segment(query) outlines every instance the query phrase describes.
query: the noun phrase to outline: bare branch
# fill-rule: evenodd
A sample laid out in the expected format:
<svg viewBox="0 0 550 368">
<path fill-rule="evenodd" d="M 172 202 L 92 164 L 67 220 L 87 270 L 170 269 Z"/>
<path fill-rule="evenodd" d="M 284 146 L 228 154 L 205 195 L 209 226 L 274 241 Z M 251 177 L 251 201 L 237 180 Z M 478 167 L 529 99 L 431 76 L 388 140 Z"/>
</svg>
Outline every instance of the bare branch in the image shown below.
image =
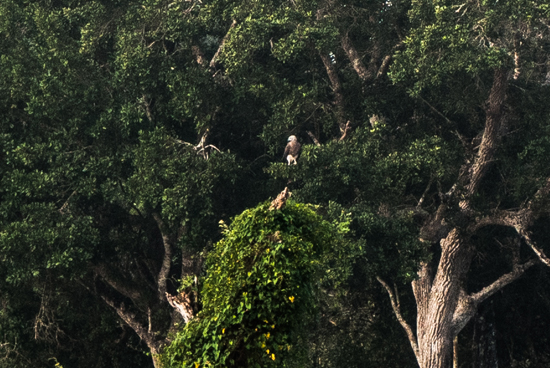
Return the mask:
<svg viewBox="0 0 550 368">
<path fill-rule="evenodd" d="M 461 331 L 476 313 L 479 304 L 509 284 L 516 280 L 524 274 L 526 270 L 539 262 L 537 259 L 533 259 L 521 264 L 514 264 L 512 271 L 501 276 L 491 284 L 476 293 L 469 295 L 468 296 L 464 290 L 461 290 L 456 309 L 453 314 L 452 328 L 455 336 Z"/>
<path fill-rule="evenodd" d="M 428 184 L 426 188 L 418 202 L 416 208 L 419 209 L 421 208 L 424 201 L 432 185 L 433 181 L 433 175 L 430 179 Z"/>
<path fill-rule="evenodd" d="M 149 98 L 144 94 L 142 97 L 142 101 L 145 109 L 146 115 L 150 123 L 151 122 L 153 121 L 153 115 L 151 107 L 152 105 L 152 100 Z"/>
<path fill-rule="evenodd" d="M 59 321 L 55 315 L 54 310 L 50 304 L 50 299 L 49 295 L 42 295 L 39 311 L 35 317 L 34 324 L 34 339 L 40 341 L 45 341 L 51 344 L 56 344 L 58 347 L 61 346 L 60 339 L 66 336 L 65 332 L 59 327 Z"/>
<path fill-rule="evenodd" d="M 348 133 L 351 129 L 350 121 L 348 120 L 345 125 L 344 128 L 343 134 L 342 135 L 339 139 L 339 141 L 341 141 L 345 139 Z"/>
<path fill-rule="evenodd" d="M 218 148 L 211 144 L 207 145 L 203 148 L 205 149 L 208 148 L 212 148 L 219 152 L 220 154 L 221 152 Z"/>
<path fill-rule="evenodd" d="M 417 341 L 415 336 L 410 326 L 403 317 L 400 311 L 400 305 L 397 293 L 392 290 L 390 286 L 379 277 L 377 276 L 376 278 L 380 283 L 385 288 L 389 295 L 392 308 L 397 319 L 404 329 L 407 335 L 412 348 L 417 359 L 419 358 L 419 350 Z"/>
<path fill-rule="evenodd" d="M 418 94 L 418 98 L 424 103 L 434 112 L 445 120 L 447 123 L 452 124 L 453 124 L 451 120 L 438 110 L 432 105 L 427 101 L 419 95 Z M 457 134 L 459 134 L 457 130 Z M 460 138 L 461 138 L 460 134 L 459 137 Z"/>
<path fill-rule="evenodd" d="M 403 45 L 403 41 L 401 41 L 393 47 L 391 53 L 385 56 L 377 72 L 375 79 L 377 79 L 385 75 L 387 72 L 389 68 L 391 62 L 393 58 L 393 54 L 396 50 L 400 49 Z"/>
<path fill-rule="evenodd" d="M 514 211 L 498 210 L 492 212 L 476 220 L 475 223 L 470 226 L 469 230 L 473 232 L 485 226 L 492 225 L 496 225 L 512 227 L 516 229 L 520 236 L 525 237 L 523 234 L 524 230 L 528 228 L 542 211 L 548 211 L 547 206 L 548 197 L 550 192 L 550 178 L 548 178 L 543 186 L 536 192 L 528 203 L 519 210 Z"/>
<path fill-rule="evenodd" d="M 491 284 L 476 293 L 471 295 L 472 301 L 477 305 L 485 300 L 504 287 L 512 282 L 516 280 L 524 274 L 526 270 L 540 262 L 536 259 L 532 259 L 522 264 L 518 264 L 514 265 L 513 270 L 510 272 L 501 276 L 495 281 Z"/>
<path fill-rule="evenodd" d="M 519 31 L 515 34 L 513 43 L 514 47 L 514 70 L 513 79 L 516 80 L 518 79 L 521 73 L 520 60 L 519 51 L 521 43 L 521 34 Z"/>
<path fill-rule="evenodd" d="M 453 368 L 459 368 L 458 351 L 458 335 L 456 335 L 453 340 Z"/>
<path fill-rule="evenodd" d="M 472 225 L 468 227 L 469 232 L 472 233 L 486 226 L 496 225 L 499 226 L 515 227 L 518 221 L 519 213 L 522 211 L 516 211 L 496 210 L 498 211 L 493 211 L 486 215 L 477 219 Z"/>
<path fill-rule="evenodd" d="M 0 360 L 1 361 L 5 361 L 10 360 L 12 359 L 9 359 L 12 354 L 26 361 L 27 365 L 28 366 L 32 366 L 33 364 L 29 358 L 28 358 L 19 351 L 18 346 L 17 337 L 14 338 L 14 343 L 8 342 L 4 342 L 0 343 L 0 353 L 5 356 L 3 356 Z M 6 336 L 3 337 L 6 338 Z"/>
<path fill-rule="evenodd" d="M 390 54 L 389 54 L 384 57 L 384 58 L 376 75 L 376 79 L 377 79 L 385 75 L 386 74 L 388 69 L 389 69 L 390 63 L 392 59 L 392 55 Z"/>
<path fill-rule="evenodd" d="M 151 309 L 149 306 L 147 309 L 148 325 L 148 333 L 152 333 L 152 322 L 151 313 Z"/>
<path fill-rule="evenodd" d="M 345 129 L 345 116 L 344 99 L 343 88 L 337 72 L 335 67 L 328 55 L 322 52 L 319 52 L 319 55 L 325 67 L 327 75 L 328 75 L 334 95 L 334 104 L 336 108 L 336 118 L 341 132 L 344 133 Z"/>
<path fill-rule="evenodd" d="M 58 211 L 63 215 L 71 211 L 68 208 L 69 202 L 72 197 L 77 193 L 76 190 L 71 193 L 71 194 L 64 203 L 59 209 Z"/>
<path fill-rule="evenodd" d="M 183 141 L 175 138 L 173 138 L 173 141 L 177 143 L 182 145 L 186 145 L 191 147 L 195 147 L 194 145 L 188 142 Z"/>
<path fill-rule="evenodd" d="M 206 160 L 209 158 L 207 149 L 214 149 L 219 152 L 221 153 L 221 150 L 219 149 L 215 146 L 211 144 L 206 145 L 205 143 L 208 136 L 210 132 L 209 129 L 206 129 L 198 144 L 194 145 L 188 142 L 183 141 L 175 138 L 172 138 L 173 141 L 179 144 L 184 145 L 191 147 Z"/>
</svg>

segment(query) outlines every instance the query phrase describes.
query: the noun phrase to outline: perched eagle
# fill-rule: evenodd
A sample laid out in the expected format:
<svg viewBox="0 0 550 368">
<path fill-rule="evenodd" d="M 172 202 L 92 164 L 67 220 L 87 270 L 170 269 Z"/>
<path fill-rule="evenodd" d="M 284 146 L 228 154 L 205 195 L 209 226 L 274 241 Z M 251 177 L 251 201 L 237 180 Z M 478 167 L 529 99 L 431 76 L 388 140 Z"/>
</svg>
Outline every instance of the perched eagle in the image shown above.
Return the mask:
<svg viewBox="0 0 550 368">
<path fill-rule="evenodd" d="M 301 145 L 297 140 L 296 136 L 292 135 L 288 138 L 288 142 L 285 148 L 283 159 L 286 158 L 288 165 L 291 165 L 292 163 L 297 164 L 297 159 L 300 152 L 301 146 Z"/>
</svg>

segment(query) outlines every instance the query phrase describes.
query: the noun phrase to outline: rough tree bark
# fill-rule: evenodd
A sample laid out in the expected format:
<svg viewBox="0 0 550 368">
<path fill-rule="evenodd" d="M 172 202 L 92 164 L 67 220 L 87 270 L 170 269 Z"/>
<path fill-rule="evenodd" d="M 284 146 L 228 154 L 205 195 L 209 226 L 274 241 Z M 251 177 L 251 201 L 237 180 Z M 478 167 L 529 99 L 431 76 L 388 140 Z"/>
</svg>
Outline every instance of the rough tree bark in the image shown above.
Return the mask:
<svg viewBox="0 0 550 368">
<path fill-rule="evenodd" d="M 495 71 L 491 90 L 485 105 L 486 112 L 485 125 L 482 141 L 475 157 L 466 163 L 451 191 L 447 203 L 454 200 L 459 206 L 460 211 L 448 211 L 447 204 L 442 203 L 435 214 L 425 224 L 421 230 L 421 240 L 430 244 L 439 244 L 442 253 L 436 264 L 426 262 L 420 265 L 417 279 L 411 283 L 417 307 L 416 336 L 412 332 L 411 326 L 402 318 L 395 295 L 387 285 L 381 281 L 389 294 L 395 314 L 406 332 L 414 351 L 420 368 L 449 368 L 453 362 L 453 340 L 474 316 L 480 303 L 502 288 L 520 277 L 529 268 L 536 264 L 545 263 L 550 265 L 550 261 L 535 242 L 529 232 L 529 227 L 545 209 L 550 188 L 550 178 L 545 183 L 527 204 L 515 211 L 494 211 L 483 216 L 476 213 L 472 201 L 494 158 L 499 145 L 499 129 L 503 119 L 508 77 L 508 71 L 500 69 Z M 471 261 L 475 251 L 469 239 L 480 229 L 489 225 L 507 226 L 515 229 L 519 237 L 533 250 L 535 257 L 523 263 L 516 258 L 511 270 L 477 293 L 468 293 L 465 286 Z M 452 227 L 447 224 L 461 224 Z"/>
</svg>

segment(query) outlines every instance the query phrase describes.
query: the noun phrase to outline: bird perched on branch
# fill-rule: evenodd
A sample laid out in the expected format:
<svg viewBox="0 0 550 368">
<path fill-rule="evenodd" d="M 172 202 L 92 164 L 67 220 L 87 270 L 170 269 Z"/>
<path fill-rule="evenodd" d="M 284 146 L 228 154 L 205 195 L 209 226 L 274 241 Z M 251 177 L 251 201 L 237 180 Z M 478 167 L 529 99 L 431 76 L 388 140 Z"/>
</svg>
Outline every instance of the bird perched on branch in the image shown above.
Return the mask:
<svg viewBox="0 0 550 368">
<path fill-rule="evenodd" d="M 283 159 L 286 158 L 288 165 L 295 164 L 297 164 L 297 159 L 300 152 L 301 146 L 301 145 L 297 140 L 296 136 L 292 135 L 288 138 L 288 142 L 285 148 Z"/>
</svg>

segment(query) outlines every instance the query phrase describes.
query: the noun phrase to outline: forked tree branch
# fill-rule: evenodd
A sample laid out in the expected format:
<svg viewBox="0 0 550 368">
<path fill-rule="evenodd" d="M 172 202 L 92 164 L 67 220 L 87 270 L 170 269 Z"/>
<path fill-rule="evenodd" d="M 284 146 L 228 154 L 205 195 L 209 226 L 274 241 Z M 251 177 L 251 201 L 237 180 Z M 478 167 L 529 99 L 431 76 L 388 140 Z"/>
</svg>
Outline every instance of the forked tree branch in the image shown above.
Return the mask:
<svg viewBox="0 0 550 368">
<path fill-rule="evenodd" d="M 389 295 L 392 308 L 396 317 L 408 336 L 409 341 L 416 357 L 419 358 L 419 350 L 417 341 L 411 327 L 403 317 L 400 310 L 400 306 L 399 299 L 397 293 L 393 291 L 390 286 L 377 275 L 376 278 L 384 288 L 385 288 Z"/>
<path fill-rule="evenodd" d="M 345 125 L 344 128 L 342 136 L 340 137 L 338 141 L 342 141 L 344 140 L 351 129 L 350 121 L 348 120 Z"/>
<path fill-rule="evenodd" d="M 529 202 L 520 209 L 515 211 L 499 210 L 495 210 L 484 216 L 479 218 L 469 227 L 469 231 L 472 233 L 483 227 L 491 225 L 496 225 L 512 227 L 524 238 L 530 239 L 529 234 L 525 232 L 542 212 L 548 212 L 547 207 L 548 197 L 550 193 L 550 178 L 547 178 L 543 186 L 538 189 Z"/>
<path fill-rule="evenodd" d="M 400 42 L 394 46 L 389 54 L 384 57 L 375 75 L 373 71 L 368 69 L 363 63 L 359 54 L 347 34 L 346 34 L 340 38 L 342 47 L 349 59 L 353 68 L 356 72 L 359 78 L 364 82 L 372 81 L 386 75 L 393 57 L 392 54 L 404 44 Z M 377 57 L 376 52 L 374 58 L 376 61 Z"/>
</svg>

